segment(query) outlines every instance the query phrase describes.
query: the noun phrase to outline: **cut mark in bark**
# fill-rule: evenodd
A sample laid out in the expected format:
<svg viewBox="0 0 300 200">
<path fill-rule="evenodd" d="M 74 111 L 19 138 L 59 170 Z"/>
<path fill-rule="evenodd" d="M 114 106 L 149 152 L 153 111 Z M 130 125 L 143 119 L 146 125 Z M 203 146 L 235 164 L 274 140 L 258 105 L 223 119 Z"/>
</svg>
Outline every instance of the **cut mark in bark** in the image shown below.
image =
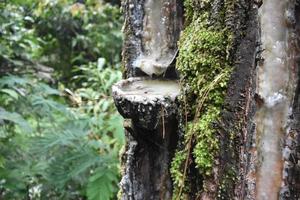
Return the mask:
<svg viewBox="0 0 300 200">
<path fill-rule="evenodd" d="M 176 45 L 177 40 L 177 36 L 176 31 L 180 30 L 180 27 L 176 27 L 176 25 L 181 25 L 176 22 L 178 14 L 177 6 L 176 0 L 146 0 L 144 4 L 144 15 L 142 40 L 143 44 L 143 52 L 137 58 L 134 62 L 133 66 L 142 70 L 142 71 L 150 76 L 154 75 L 160 75 L 166 72 L 167 68 L 169 67 L 176 56 L 177 52 Z M 176 34 L 169 34 L 173 32 Z"/>
<path fill-rule="evenodd" d="M 121 199 L 171 199 L 172 195 L 172 183 L 169 170 L 170 162 L 174 152 L 178 139 L 178 123 L 176 118 L 178 107 L 176 102 L 177 98 L 180 94 L 180 89 L 178 81 L 164 80 L 155 80 L 147 78 L 131 78 L 121 81 L 113 86 L 113 96 L 118 110 L 124 118 L 129 119 L 132 123 L 126 127 L 126 132 L 128 140 L 126 147 L 126 151 L 124 155 L 123 163 L 125 170 L 123 170 L 123 177 L 121 183 L 122 196 Z"/>
<path fill-rule="evenodd" d="M 291 69 L 288 63 L 288 28 L 286 22 L 287 9 L 289 1 L 285 0 L 265 0 L 259 10 L 260 14 L 261 28 L 262 33 L 261 37 L 262 41 L 262 45 L 264 50 L 262 54 L 264 61 L 262 65 L 258 66 L 257 75 L 257 94 L 260 98 L 260 105 L 255 116 L 257 141 L 258 147 L 258 162 L 256 194 L 256 199 L 261 200 L 274 200 L 278 199 L 282 178 L 283 159 L 282 156 L 282 142 L 288 121 L 288 114 L 293 96 L 291 89 L 293 86 L 291 75 Z"/>
<path fill-rule="evenodd" d="M 170 80 L 166 80 L 143 78 L 128 78 L 130 79 L 120 81 L 119 83 L 113 86 L 113 90 L 126 98 L 131 101 L 140 102 L 144 102 L 144 103 L 148 102 L 153 103 L 153 101 L 167 97 L 173 100 L 178 96 L 180 92 L 180 88 L 178 82 L 176 81 Z"/>
</svg>

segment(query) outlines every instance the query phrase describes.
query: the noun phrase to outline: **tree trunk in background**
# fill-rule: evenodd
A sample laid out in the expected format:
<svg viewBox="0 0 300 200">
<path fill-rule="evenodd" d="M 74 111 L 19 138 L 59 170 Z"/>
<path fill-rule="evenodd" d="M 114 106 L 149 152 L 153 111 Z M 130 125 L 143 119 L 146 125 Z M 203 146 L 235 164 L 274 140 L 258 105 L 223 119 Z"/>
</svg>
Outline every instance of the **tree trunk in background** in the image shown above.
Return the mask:
<svg viewBox="0 0 300 200">
<path fill-rule="evenodd" d="M 190 182 L 191 187 L 185 199 L 267 199 L 256 192 L 264 189 L 258 188 L 258 180 L 263 176 L 259 173 L 267 154 L 262 154 L 260 148 L 264 143 L 261 134 L 265 131 L 267 125 L 263 124 L 267 116 L 261 116 L 260 113 L 265 113 L 264 109 L 270 109 L 276 113 L 276 109 L 268 104 L 268 96 L 261 95 L 260 86 L 269 80 L 268 76 L 264 81 L 262 72 L 268 61 L 265 46 L 267 46 L 267 28 L 261 28 L 261 24 L 265 26 L 261 13 L 266 12 L 269 0 L 265 0 L 265 6 L 261 0 L 211 0 L 208 7 L 200 0 L 189 0 L 187 4 L 191 4 L 195 13 L 205 11 L 209 14 L 208 27 L 221 26 L 231 33 L 231 42 L 226 55 L 221 55 L 233 65 L 226 91 L 226 95 L 219 119 L 214 125 L 219 145 L 218 151 L 213 163 L 212 172 L 209 176 L 201 173 L 193 164 L 194 156 L 189 156 L 187 178 Z M 286 93 L 280 90 L 286 97 L 289 111 L 285 116 L 286 123 L 280 126 L 281 142 L 276 144 L 283 153 L 280 157 L 279 168 L 283 172 L 280 176 L 280 187 L 276 199 L 300 199 L 300 193 L 300 134 L 300 100 L 299 96 L 300 90 L 298 65 L 299 61 L 299 55 L 300 9 L 296 1 L 282 1 L 286 4 L 282 14 L 286 21 L 284 27 L 286 27 L 285 60 L 287 60 L 283 66 L 288 74 L 290 87 Z M 125 17 L 124 34 L 123 63 L 126 68 L 124 77 L 145 76 L 139 69 L 132 67 L 134 60 L 143 52 L 143 21 L 145 0 L 124 0 L 122 4 Z M 139 160 L 140 153 L 132 153 L 137 144 L 130 133 L 132 127 L 127 125 L 126 133 L 128 141 L 122 159 L 123 167 L 133 160 Z M 171 40 L 179 40 L 178 34 L 182 26 L 183 17 L 182 12 L 186 14 L 185 28 L 191 20 L 195 20 L 196 13 L 193 19 L 187 17 L 191 9 L 184 7 L 183 3 L 179 0 L 173 5 L 176 5 L 178 24 L 173 27 L 180 27 L 174 31 L 175 37 Z M 142 196 L 123 195 L 123 199 L 146 199 Z M 278 81 L 282 81 L 284 74 L 276 74 Z M 127 168 L 123 175 L 128 175 L 133 168 Z M 185 121 L 184 113 L 178 121 Z M 184 50 L 179 49 L 179 55 L 184 54 Z M 123 192 L 134 192 L 123 188 Z M 273 121 L 274 126 L 280 122 Z M 157 196 L 153 199 L 164 199 Z M 209 102 L 204 105 L 209 108 Z M 173 194 L 173 200 L 178 198 Z M 178 75 L 169 75 L 174 78 Z M 177 136 L 182 139 L 184 135 Z M 167 188 L 168 192 L 173 189 Z M 180 77 L 186 80 L 187 77 Z M 136 185 L 138 181 L 132 183 Z M 173 131 L 179 133 L 181 131 Z M 143 173 L 147 173 L 146 169 Z"/>
</svg>

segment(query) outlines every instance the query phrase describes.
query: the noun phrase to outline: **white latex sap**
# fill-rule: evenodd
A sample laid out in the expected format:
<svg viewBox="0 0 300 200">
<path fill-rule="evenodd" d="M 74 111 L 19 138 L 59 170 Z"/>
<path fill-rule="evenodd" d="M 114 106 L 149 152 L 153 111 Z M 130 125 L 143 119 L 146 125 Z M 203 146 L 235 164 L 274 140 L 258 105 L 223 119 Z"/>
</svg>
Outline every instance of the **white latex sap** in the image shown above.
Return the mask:
<svg viewBox="0 0 300 200">
<path fill-rule="evenodd" d="M 137 58 L 133 64 L 133 66 L 139 68 L 144 72 L 150 76 L 154 75 L 160 75 L 164 73 L 174 58 L 176 53 L 176 52 L 170 50 L 168 42 L 169 42 L 168 37 L 170 37 L 168 34 L 168 27 L 171 24 L 175 24 L 175 14 L 169 13 L 177 10 L 173 8 L 176 4 L 174 0 L 146 0 L 144 6 L 144 12 L 145 12 L 143 28 L 143 35 L 142 35 L 144 46 L 143 53 Z"/>
<path fill-rule="evenodd" d="M 263 52 L 262 55 L 264 61 L 262 65 L 258 66 L 257 75 L 257 92 L 264 101 L 264 103 L 257 111 L 255 118 L 257 135 L 258 161 L 257 179 L 256 192 L 256 200 L 277 200 L 281 185 L 283 161 L 282 160 L 282 141 L 287 123 L 290 99 L 288 92 L 290 77 L 289 72 L 287 47 L 288 49 L 288 29 L 286 25 L 285 15 L 288 2 L 287 0 L 264 0 L 260 10 L 261 34 Z"/>
</svg>

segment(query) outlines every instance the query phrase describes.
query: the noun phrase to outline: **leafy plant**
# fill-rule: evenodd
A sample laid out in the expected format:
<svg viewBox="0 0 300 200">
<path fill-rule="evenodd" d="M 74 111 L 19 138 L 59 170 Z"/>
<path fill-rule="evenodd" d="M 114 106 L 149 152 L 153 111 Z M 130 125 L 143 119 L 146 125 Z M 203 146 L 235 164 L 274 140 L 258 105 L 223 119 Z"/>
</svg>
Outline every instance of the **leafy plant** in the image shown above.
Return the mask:
<svg viewBox="0 0 300 200">
<path fill-rule="evenodd" d="M 3 123 L 0 128 L 1 138 L 1 165 L 0 172 L 1 182 L 0 186 L 3 190 L 1 197 L 6 198 L 15 198 L 30 194 L 30 190 L 39 186 L 38 194 L 42 197 L 47 198 L 54 196 L 64 199 L 75 199 L 86 195 L 90 199 L 109 199 L 116 191 L 116 185 L 118 178 L 118 151 L 124 142 L 120 118 L 113 109 L 111 99 L 107 96 L 108 88 L 102 88 L 106 92 L 95 96 L 89 95 L 92 91 L 81 89 L 73 94 L 82 98 L 81 107 L 69 107 L 64 104 L 65 100 L 60 92 L 34 79 L 24 79 L 13 76 L 8 76 L 0 79 L 1 102 L 0 119 Z M 98 100 L 102 96 L 106 95 L 107 100 Z M 98 190 L 102 191 L 100 197 Z M 19 184 L 15 185 L 16 179 Z"/>
<path fill-rule="evenodd" d="M 61 1 L 58 0 L 54 1 L 41 0 L 38 4 L 33 16 L 36 20 L 34 27 L 38 36 L 44 40 L 43 46 L 42 59 L 45 64 L 51 66 L 62 73 L 62 74 L 65 79 L 69 78 L 73 75 L 72 70 L 75 65 L 78 66 L 87 64 L 90 62 L 96 62 L 100 58 L 104 58 L 111 67 L 119 67 L 122 40 L 121 29 L 122 20 L 119 8 L 106 4 L 101 1 L 92 0 L 88 1 L 84 4 L 74 2 L 69 0 Z"/>
<path fill-rule="evenodd" d="M 70 0 L 46 0 L 38 1 L 28 0 L 24 1 L 14 0 L 7 2 L 0 2 L 0 145 L 0 199 L 75 199 L 106 200 L 115 198 L 119 176 L 119 151 L 124 142 L 122 119 L 116 112 L 110 93 L 111 85 L 121 78 L 120 65 L 120 49 L 122 40 L 120 30 L 122 20 L 118 7 L 112 6 L 101 1 L 89 0 L 84 4 L 74 2 Z"/>
</svg>

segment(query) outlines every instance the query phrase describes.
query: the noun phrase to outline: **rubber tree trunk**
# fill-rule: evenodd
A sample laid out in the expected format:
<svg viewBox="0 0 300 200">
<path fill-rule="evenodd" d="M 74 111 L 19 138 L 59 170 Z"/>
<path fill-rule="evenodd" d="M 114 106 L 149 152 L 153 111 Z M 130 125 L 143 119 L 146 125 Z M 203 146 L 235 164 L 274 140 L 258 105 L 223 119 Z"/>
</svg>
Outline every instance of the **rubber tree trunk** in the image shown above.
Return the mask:
<svg viewBox="0 0 300 200">
<path fill-rule="evenodd" d="M 184 198 L 191 199 L 300 199 L 300 147 L 300 107 L 299 60 L 300 8 L 296 0 L 263 0 L 212 0 L 208 1 L 194 0 L 185 1 L 185 6 L 181 1 L 169 0 L 171 1 L 158 0 L 162 2 L 169 2 L 171 11 L 174 15 L 170 22 L 172 26 L 167 31 L 168 38 L 164 38 L 170 44 L 168 48 L 171 52 L 176 52 L 181 30 L 185 30 L 194 19 L 203 20 L 196 14 L 204 12 L 208 14 L 207 23 L 209 27 L 221 27 L 230 33 L 231 39 L 227 54 L 218 56 L 230 61 L 232 68 L 219 120 L 214 123 L 219 148 L 213 162 L 212 171 L 209 175 L 203 174 L 195 166 L 195 155 L 188 155 L 186 178 L 191 186 Z M 167 160 L 163 153 L 159 162 L 168 162 L 157 164 L 157 159 L 149 154 L 152 150 L 154 143 L 144 142 L 148 131 L 132 125 L 132 120 L 125 120 L 125 124 L 127 140 L 126 150 L 122 157 L 123 175 L 129 182 L 121 184 L 122 188 L 122 199 L 181 199 L 173 193 L 174 187 L 170 178 L 169 172 L 165 167 L 169 168 L 171 160 L 174 155 L 176 143 L 178 148 L 186 148 L 181 145 L 184 136 L 179 134 L 185 129 L 180 126 L 180 122 L 185 120 L 186 116 L 182 113 L 178 118 L 171 114 L 166 128 L 177 135 L 161 143 L 161 138 L 153 139 L 168 149 Z M 125 19 L 124 30 L 123 64 L 127 68 L 123 78 L 141 76 L 147 76 L 138 68 L 134 67 L 134 62 L 145 50 L 145 6 L 151 0 L 124 0 L 122 4 Z M 162 182 L 156 175 L 151 177 L 151 170 L 164 170 L 168 180 L 164 187 L 164 193 L 160 189 Z M 167 78 L 175 78 L 188 79 L 177 72 L 174 68 L 177 64 L 173 63 L 166 74 Z M 143 132 L 142 137 L 137 139 L 136 132 Z M 179 48 L 179 57 L 186 52 Z M 141 160 L 141 165 L 131 165 Z M 190 12 L 196 13 L 191 18 Z M 204 49 L 207 53 L 212 52 L 208 49 Z M 150 155 L 145 160 L 145 153 Z M 136 173 L 139 177 L 131 177 Z M 183 91 L 190 89 L 182 87 Z M 203 106 L 209 107 L 209 102 Z M 192 116 L 187 119 L 192 122 Z M 177 104 L 173 109 L 178 109 Z M 147 181 L 149 185 L 145 187 Z"/>
<path fill-rule="evenodd" d="M 123 177 L 120 184 L 121 188 L 121 199 L 127 200 L 140 199 L 171 199 L 173 190 L 170 172 L 170 166 L 178 141 L 178 102 L 177 98 L 180 92 L 180 88 L 177 80 L 170 80 L 178 78 L 175 68 L 173 60 L 177 53 L 177 43 L 182 26 L 183 16 L 183 7 L 179 0 L 163 0 L 159 1 L 145 0 L 128 0 L 123 2 L 123 8 L 125 16 L 124 33 L 123 61 L 126 71 L 123 78 L 129 78 L 121 81 L 113 87 L 113 96 L 118 110 L 125 119 L 124 125 L 127 142 L 122 158 L 123 171 Z M 159 66 L 169 65 L 165 72 L 163 67 L 154 69 L 153 63 Z M 159 73 L 163 70 L 163 75 L 158 78 Z"/>
</svg>

